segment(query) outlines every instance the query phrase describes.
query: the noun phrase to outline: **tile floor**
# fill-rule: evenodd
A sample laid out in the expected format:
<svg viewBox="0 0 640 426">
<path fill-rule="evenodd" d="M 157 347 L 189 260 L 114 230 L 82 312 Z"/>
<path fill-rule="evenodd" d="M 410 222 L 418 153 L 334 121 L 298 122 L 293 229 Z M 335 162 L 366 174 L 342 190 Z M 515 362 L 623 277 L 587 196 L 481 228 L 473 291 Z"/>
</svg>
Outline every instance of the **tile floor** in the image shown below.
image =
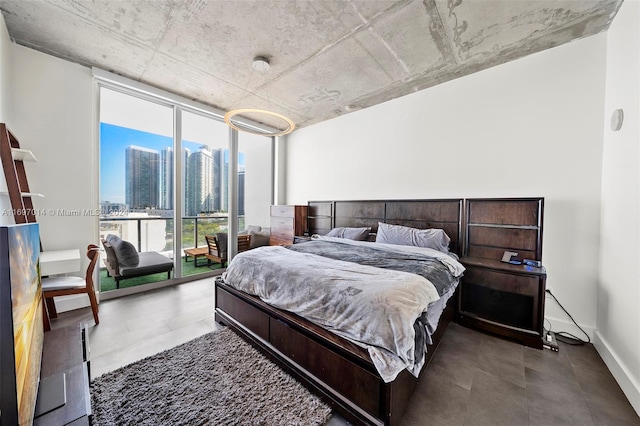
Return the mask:
<svg viewBox="0 0 640 426">
<path fill-rule="evenodd" d="M 448 328 L 437 352 L 413 395 L 403 419 L 402 425 L 546 425 L 640 425 L 640 419 L 592 346 L 571 346 L 561 343 L 559 352 L 536 350 L 468 329 L 452 323 Z M 213 279 L 210 278 L 126 297 L 104 301 L 100 305 L 100 326 L 90 327 L 91 373 L 93 377 L 182 343 L 219 328 L 213 320 Z M 90 309 L 61 313 L 53 327 L 61 327 L 81 321 L 93 324 Z M 346 423 L 338 416 L 333 416 L 329 423 L 334 426 Z"/>
</svg>

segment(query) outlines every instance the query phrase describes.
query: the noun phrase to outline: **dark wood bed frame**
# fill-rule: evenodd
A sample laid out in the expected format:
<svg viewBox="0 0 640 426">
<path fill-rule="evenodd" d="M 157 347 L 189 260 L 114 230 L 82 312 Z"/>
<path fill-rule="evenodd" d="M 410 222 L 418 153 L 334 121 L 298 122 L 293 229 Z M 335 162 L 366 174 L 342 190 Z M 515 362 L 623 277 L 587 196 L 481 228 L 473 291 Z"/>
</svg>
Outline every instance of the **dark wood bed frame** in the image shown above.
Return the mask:
<svg viewBox="0 0 640 426">
<path fill-rule="evenodd" d="M 418 379 L 404 369 L 392 383 L 385 383 L 377 372 L 366 350 L 296 315 L 273 307 L 263 302 L 258 298 L 236 290 L 222 283 L 215 283 L 215 320 L 230 327 L 285 369 L 349 420 L 357 423 L 394 425 L 399 423 Z M 318 202 L 309 202 L 309 233 L 326 234 L 332 227 L 345 226 L 370 226 L 375 233 L 379 222 L 409 226 L 417 228 L 443 228 L 451 238 L 450 250 L 460 255 L 463 199 L 439 200 L 328 201 Z M 428 347 L 427 358 L 423 371 L 434 353 L 448 324 L 454 318 L 456 301 L 455 295 L 449 301 L 433 337 L 433 345 Z"/>
</svg>

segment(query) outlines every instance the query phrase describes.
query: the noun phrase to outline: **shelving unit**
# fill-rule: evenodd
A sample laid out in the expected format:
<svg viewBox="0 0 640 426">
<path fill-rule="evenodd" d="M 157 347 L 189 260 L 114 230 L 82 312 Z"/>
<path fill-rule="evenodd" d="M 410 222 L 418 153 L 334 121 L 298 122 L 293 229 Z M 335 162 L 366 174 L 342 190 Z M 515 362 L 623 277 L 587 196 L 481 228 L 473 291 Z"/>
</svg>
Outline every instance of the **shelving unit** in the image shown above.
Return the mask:
<svg viewBox="0 0 640 426">
<path fill-rule="evenodd" d="M 24 162 L 36 162 L 37 160 L 35 156 L 31 151 L 21 148 L 18 139 L 10 132 L 5 123 L 0 123 L 0 154 L 8 191 L 0 194 L 9 195 L 14 218 L 16 224 L 37 222 L 34 209 L 32 199 L 36 197 L 44 197 L 44 195 L 30 191 L 27 179 Z"/>
</svg>

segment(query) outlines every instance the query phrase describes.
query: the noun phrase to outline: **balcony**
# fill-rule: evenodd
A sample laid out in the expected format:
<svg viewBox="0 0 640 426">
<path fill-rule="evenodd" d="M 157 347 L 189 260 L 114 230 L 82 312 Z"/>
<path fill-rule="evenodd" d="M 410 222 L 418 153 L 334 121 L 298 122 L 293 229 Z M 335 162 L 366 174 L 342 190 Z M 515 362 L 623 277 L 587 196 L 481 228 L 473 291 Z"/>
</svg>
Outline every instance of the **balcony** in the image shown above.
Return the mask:
<svg viewBox="0 0 640 426">
<path fill-rule="evenodd" d="M 173 236 L 174 218 L 145 216 L 135 217 L 100 217 L 100 239 L 109 234 L 114 234 L 136 246 L 138 252 L 151 251 L 156 251 L 173 259 L 174 234 Z M 228 221 L 228 216 L 222 214 L 213 216 L 199 216 L 183 217 L 182 222 L 182 241 L 179 246 L 183 249 L 206 246 L 205 235 L 209 235 L 227 231 Z M 186 259 L 181 249 L 182 276 L 189 276 L 207 272 L 221 266 L 215 263 L 210 269 L 201 259 L 196 266 L 192 257 Z M 166 280 L 166 273 L 162 273 L 140 277 L 127 279 L 120 282 L 120 288 L 132 287 Z M 116 288 L 115 282 L 112 278 L 107 276 L 106 269 L 102 263 L 100 270 L 100 291 L 108 291 Z M 244 226 L 244 217 L 239 217 L 239 223 L 242 230 Z"/>
</svg>

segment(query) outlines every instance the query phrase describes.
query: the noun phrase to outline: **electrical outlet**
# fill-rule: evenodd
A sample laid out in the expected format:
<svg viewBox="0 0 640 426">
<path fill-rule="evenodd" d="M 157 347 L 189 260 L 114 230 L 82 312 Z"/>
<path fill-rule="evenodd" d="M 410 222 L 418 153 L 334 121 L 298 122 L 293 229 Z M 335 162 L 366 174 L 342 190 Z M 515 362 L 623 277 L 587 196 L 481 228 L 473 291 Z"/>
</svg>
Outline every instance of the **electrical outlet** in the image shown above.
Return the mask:
<svg viewBox="0 0 640 426">
<path fill-rule="evenodd" d="M 553 332 L 549 331 L 543 339 L 543 348 L 553 350 L 551 351 L 557 352 L 559 351 L 559 347 L 555 337 L 555 334 Z"/>
</svg>

